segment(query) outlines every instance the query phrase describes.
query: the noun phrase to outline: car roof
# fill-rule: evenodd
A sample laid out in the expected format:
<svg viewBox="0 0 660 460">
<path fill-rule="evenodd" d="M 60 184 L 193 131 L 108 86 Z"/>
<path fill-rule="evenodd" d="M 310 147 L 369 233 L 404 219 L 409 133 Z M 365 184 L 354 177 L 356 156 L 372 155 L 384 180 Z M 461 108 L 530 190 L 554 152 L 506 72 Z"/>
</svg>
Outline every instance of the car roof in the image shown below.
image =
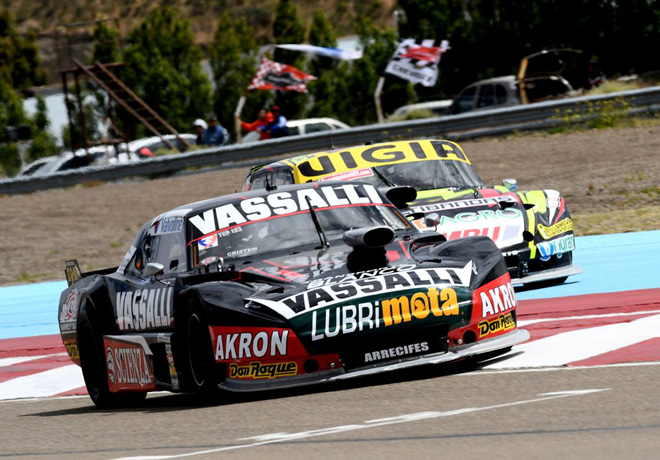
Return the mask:
<svg viewBox="0 0 660 460">
<path fill-rule="evenodd" d="M 515 83 L 517 80 L 516 76 L 512 75 L 507 75 L 509 76 L 505 76 L 495 77 L 491 78 L 477 81 L 465 87 L 467 88 L 474 86 L 486 84 L 505 83 Z"/>
<path fill-rule="evenodd" d="M 399 115 L 407 113 L 418 110 L 423 110 L 428 109 L 449 107 L 452 102 L 451 98 L 446 100 L 430 101 L 412 104 L 407 105 L 399 107 L 394 111 L 393 115 Z"/>
<path fill-rule="evenodd" d="M 322 123 L 335 124 L 340 126 L 343 128 L 351 128 L 346 124 L 336 119 L 325 117 L 315 118 L 302 119 L 290 120 L 286 123 L 288 127 L 296 127 L 309 124 L 318 123 Z"/>
<path fill-rule="evenodd" d="M 128 143 L 128 147 L 129 151 L 136 151 L 143 147 L 148 147 L 152 145 L 157 143 L 162 142 L 161 137 L 157 136 L 150 137 L 134 140 Z M 177 135 L 171 134 L 163 135 L 162 138 L 169 141 L 176 139 L 178 137 L 182 138 L 188 141 L 194 141 L 198 137 L 194 134 L 186 133 L 180 133 Z"/>
</svg>

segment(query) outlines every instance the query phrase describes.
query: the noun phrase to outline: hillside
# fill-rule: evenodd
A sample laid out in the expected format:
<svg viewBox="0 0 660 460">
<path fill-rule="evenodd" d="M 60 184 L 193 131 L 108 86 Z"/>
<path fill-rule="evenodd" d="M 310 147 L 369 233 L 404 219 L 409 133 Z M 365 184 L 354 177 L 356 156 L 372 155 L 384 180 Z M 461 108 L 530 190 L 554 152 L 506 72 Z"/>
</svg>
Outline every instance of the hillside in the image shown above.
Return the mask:
<svg viewBox="0 0 660 460">
<path fill-rule="evenodd" d="M 113 18 L 113 26 L 119 29 L 122 37 L 126 38 L 132 29 L 139 25 L 148 11 L 159 6 L 175 6 L 183 17 L 190 19 L 197 43 L 205 48 L 212 39 L 220 16 L 227 10 L 237 17 L 245 17 L 259 43 L 263 44 L 272 43 L 272 27 L 278 0 L 147 0 L 107 2 L 96 0 L 71 0 L 67 2 L 56 0 L 3 0 L 3 7 L 9 8 L 15 17 L 19 31 L 25 33 L 32 31 L 36 33 L 44 67 L 49 70 L 51 83 L 59 82 L 56 37 L 69 34 L 71 43 L 90 43 L 92 25 L 69 25 L 101 19 Z M 391 25 L 394 0 L 321 0 L 317 1 L 293 1 L 303 22 L 309 27 L 314 10 L 323 10 L 334 26 L 337 36 L 353 35 L 355 18 L 361 15 L 368 17 L 380 26 Z M 76 46 L 76 52 L 84 52 L 85 45 Z M 66 42 L 61 38 L 60 45 Z"/>
</svg>

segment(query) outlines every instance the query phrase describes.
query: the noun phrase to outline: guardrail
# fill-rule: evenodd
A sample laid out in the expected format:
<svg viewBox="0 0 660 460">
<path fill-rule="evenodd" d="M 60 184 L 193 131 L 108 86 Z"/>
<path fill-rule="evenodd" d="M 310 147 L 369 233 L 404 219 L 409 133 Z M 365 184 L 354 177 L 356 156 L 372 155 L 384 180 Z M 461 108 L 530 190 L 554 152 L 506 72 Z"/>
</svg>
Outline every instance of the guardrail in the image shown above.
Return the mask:
<svg viewBox="0 0 660 460">
<path fill-rule="evenodd" d="M 288 155 L 297 152 L 318 151 L 351 145 L 392 140 L 428 137 L 442 137 L 454 140 L 504 134 L 520 130 L 545 129 L 555 126 L 575 123 L 575 119 L 564 115 L 582 114 L 581 120 L 600 116 L 589 111 L 599 104 L 614 103 L 613 107 L 625 108 L 628 114 L 637 114 L 660 110 L 660 86 L 644 89 L 600 95 L 572 98 L 470 113 L 425 119 L 373 125 L 258 142 L 253 144 L 238 144 L 143 160 L 138 162 L 83 168 L 47 176 L 6 179 L 0 181 L 0 194 L 16 194 L 75 185 L 81 182 L 115 180 L 136 176 L 147 176 L 178 172 L 186 168 L 216 166 L 220 168 L 229 168 L 258 163 L 260 159 Z"/>
</svg>

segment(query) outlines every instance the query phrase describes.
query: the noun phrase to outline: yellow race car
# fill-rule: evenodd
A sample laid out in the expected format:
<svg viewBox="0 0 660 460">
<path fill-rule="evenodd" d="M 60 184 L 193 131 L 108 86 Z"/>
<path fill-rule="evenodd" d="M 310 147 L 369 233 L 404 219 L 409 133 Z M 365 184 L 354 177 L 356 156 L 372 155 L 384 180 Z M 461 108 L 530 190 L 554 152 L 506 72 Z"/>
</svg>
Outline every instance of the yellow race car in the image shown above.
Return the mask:
<svg viewBox="0 0 660 460">
<path fill-rule="evenodd" d="M 504 179 L 501 186 L 488 187 L 474 169 L 469 159 L 458 144 L 445 140 L 413 140 L 355 146 L 336 150 L 302 155 L 255 167 L 248 173 L 243 190 L 273 188 L 281 185 L 319 181 L 362 181 L 381 187 L 410 186 L 417 190 L 417 198 L 408 206 L 407 215 L 419 229 L 441 232 L 448 240 L 474 236 L 489 236 L 502 251 L 514 284 L 550 285 L 563 283 L 567 277 L 583 272 L 571 262 L 575 245 L 573 223 L 563 197 L 555 190 L 516 191 L 517 185 L 515 179 Z"/>
</svg>

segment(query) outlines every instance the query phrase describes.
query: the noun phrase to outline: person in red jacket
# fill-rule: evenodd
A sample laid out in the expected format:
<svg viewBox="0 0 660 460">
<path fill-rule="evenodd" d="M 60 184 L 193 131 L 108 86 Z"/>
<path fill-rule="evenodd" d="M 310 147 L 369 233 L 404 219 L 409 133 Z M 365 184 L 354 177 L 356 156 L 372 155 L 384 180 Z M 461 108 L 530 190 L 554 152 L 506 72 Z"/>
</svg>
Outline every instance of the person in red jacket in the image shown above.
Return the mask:
<svg viewBox="0 0 660 460">
<path fill-rule="evenodd" d="M 265 126 L 272 122 L 274 118 L 272 113 L 263 109 L 259 111 L 258 119 L 251 123 L 241 121 L 241 126 L 244 130 L 249 132 L 253 131 L 258 130 L 260 136 L 260 140 L 269 139 L 271 138 L 270 132 L 261 130 L 259 130 L 260 127 Z"/>
</svg>

